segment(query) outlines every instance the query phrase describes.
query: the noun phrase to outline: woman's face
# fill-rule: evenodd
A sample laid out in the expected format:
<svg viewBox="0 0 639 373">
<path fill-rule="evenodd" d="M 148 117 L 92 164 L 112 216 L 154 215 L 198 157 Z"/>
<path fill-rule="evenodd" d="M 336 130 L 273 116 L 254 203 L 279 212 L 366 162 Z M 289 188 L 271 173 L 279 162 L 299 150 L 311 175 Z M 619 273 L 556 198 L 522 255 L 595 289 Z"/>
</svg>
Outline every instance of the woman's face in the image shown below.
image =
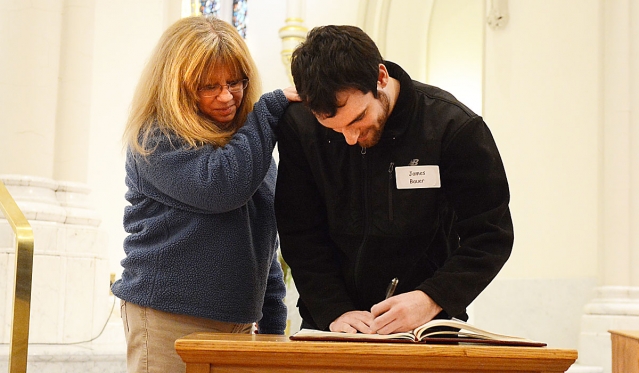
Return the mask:
<svg viewBox="0 0 639 373">
<path fill-rule="evenodd" d="M 221 129 L 227 129 L 231 124 L 241 104 L 243 98 L 244 88 L 241 83 L 243 76 L 230 73 L 229 69 L 219 69 L 209 76 L 207 80 L 198 89 L 198 109 L 205 115 L 217 123 Z"/>
</svg>

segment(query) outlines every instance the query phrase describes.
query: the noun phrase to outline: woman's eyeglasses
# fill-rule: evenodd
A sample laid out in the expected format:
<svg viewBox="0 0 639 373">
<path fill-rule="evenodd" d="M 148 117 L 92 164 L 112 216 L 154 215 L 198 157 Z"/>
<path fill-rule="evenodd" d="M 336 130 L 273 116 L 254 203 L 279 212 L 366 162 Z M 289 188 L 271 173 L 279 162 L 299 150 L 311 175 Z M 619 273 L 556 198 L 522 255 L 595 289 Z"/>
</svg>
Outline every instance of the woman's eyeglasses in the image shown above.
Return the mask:
<svg viewBox="0 0 639 373">
<path fill-rule="evenodd" d="M 215 97 L 222 93 L 223 88 L 226 87 L 230 93 L 235 93 L 242 92 L 248 86 L 249 80 L 247 79 L 243 79 L 237 81 L 231 82 L 227 84 L 223 85 L 218 84 L 214 85 L 209 85 L 198 89 L 198 91 L 202 97 L 210 98 Z"/>
</svg>

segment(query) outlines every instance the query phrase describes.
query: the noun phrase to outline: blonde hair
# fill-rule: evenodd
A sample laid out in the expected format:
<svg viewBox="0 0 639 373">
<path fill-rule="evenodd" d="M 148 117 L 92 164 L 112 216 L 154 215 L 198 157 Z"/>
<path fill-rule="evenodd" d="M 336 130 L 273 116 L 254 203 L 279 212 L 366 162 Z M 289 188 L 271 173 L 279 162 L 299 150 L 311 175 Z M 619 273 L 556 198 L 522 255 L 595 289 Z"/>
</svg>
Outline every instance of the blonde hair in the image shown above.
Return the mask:
<svg viewBox="0 0 639 373">
<path fill-rule="evenodd" d="M 161 37 L 142 74 L 134 95 L 123 139 L 125 146 L 129 146 L 132 151 L 145 155 L 152 153 L 155 147 L 150 144 L 150 137 L 158 130 L 168 136 L 177 135 L 191 148 L 209 144 L 216 146 L 225 146 L 233 135 L 244 123 L 261 93 L 261 84 L 256 66 L 244 41 L 235 28 L 226 22 L 212 17 L 193 16 L 181 19 L 169 27 Z M 243 78 L 249 78 L 249 83 L 230 128 L 222 131 L 213 120 L 199 112 L 197 89 L 206 83 L 212 73 L 219 69 L 224 69 Z"/>
</svg>

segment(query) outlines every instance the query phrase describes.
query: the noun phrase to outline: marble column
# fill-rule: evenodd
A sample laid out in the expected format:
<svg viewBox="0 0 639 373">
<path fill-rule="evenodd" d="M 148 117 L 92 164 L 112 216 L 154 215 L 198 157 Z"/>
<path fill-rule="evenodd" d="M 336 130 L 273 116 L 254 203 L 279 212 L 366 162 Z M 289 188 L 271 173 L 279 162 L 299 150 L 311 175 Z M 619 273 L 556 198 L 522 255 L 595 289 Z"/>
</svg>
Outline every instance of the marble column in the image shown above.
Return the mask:
<svg viewBox="0 0 639 373">
<path fill-rule="evenodd" d="M 53 176 L 55 125 L 58 97 L 58 79 L 61 49 L 62 17 L 63 0 L 53 0 L 36 4 L 26 2 L 4 1 L 0 13 L 0 64 L 0 110 L 3 114 L 2 131 L 0 138 L 0 169 L 3 173 L 22 174 L 30 174 L 49 177 Z"/>
<path fill-rule="evenodd" d="M 639 56 L 639 6 L 632 0 L 601 1 L 603 14 L 602 41 L 603 45 L 602 104 L 603 112 L 601 178 L 601 230 L 599 270 L 600 286 L 594 289 L 594 299 L 586 305 L 582 319 L 579 353 L 579 364 L 601 366 L 604 372 L 611 372 L 611 344 L 609 330 L 639 329 L 639 111 L 639 68 L 637 64 Z"/>
<path fill-rule="evenodd" d="M 291 74 L 290 69 L 291 56 L 294 50 L 299 44 L 305 40 L 308 29 L 304 26 L 305 0 L 287 0 L 287 15 L 285 21 L 285 25 L 279 31 L 279 35 L 282 40 L 282 46 L 281 57 L 291 84 L 294 84 Z"/>
</svg>

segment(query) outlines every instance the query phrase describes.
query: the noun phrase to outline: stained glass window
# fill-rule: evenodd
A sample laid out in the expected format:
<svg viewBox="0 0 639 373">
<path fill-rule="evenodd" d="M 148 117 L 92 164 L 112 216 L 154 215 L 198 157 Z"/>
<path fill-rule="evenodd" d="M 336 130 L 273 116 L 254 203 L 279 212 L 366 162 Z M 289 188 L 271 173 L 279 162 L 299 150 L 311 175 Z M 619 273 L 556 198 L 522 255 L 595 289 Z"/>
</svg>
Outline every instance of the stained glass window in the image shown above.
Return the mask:
<svg viewBox="0 0 639 373">
<path fill-rule="evenodd" d="M 212 16 L 223 20 L 232 24 L 237 29 L 241 36 L 245 38 L 247 33 L 247 18 L 248 0 L 182 0 L 182 17 L 199 15 Z"/>
<path fill-rule="evenodd" d="M 246 26 L 247 4 L 248 0 L 233 0 L 233 8 L 232 23 L 236 28 L 242 37 L 246 37 L 247 28 Z"/>
<path fill-rule="evenodd" d="M 203 15 L 211 15 L 219 18 L 220 5 L 220 0 L 204 0 L 200 1 L 201 4 L 200 9 L 200 13 Z"/>
</svg>

